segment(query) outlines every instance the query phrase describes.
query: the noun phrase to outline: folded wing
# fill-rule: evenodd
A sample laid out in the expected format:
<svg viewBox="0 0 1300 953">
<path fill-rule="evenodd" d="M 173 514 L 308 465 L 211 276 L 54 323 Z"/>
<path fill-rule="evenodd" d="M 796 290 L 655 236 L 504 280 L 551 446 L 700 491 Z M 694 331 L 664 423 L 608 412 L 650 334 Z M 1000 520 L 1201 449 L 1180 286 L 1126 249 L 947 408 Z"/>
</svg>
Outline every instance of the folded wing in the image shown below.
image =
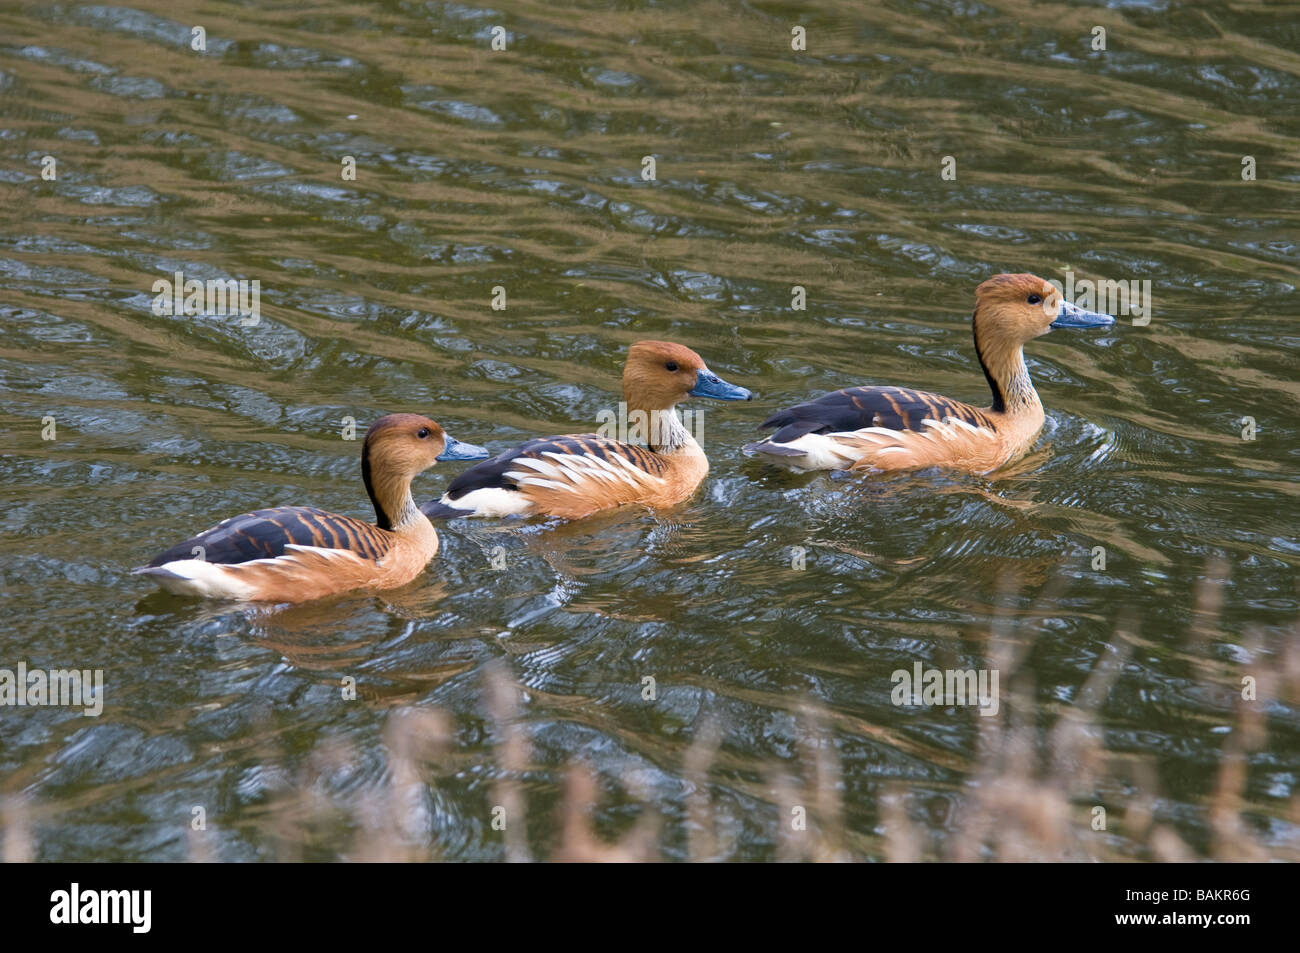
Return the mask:
<svg viewBox="0 0 1300 953">
<path fill-rule="evenodd" d="M 157 555 L 147 566 L 154 567 L 181 560 L 194 560 L 227 565 L 281 557 L 292 551 L 287 547 L 309 547 L 327 550 L 344 550 L 371 560 L 377 560 L 387 553 L 393 538 L 371 524 L 311 507 L 279 507 L 256 511 L 231 518 Z"/>
<path fill-rule="evenodd" d="M 421 507 L 428 515 L 438 517 L 475 515 L 498 516 L 525 513 L 538 513 L 575 518 L 603 509 L 627 503 L 652 501 L 662 492 L 669 479 L 666 463 L 654 453 L 642 447 L 593 434 L 534 439 L 467 470 L 452 481 L 440 502 Z"/>
<path fill-rule="evenodd" d="M 787 443 L 809 433 L 823 434 L 851 432 L 873 427 L 898 431 L 924 431 L 926 418 L 942 422 L 951 416 L 972 426 L 993 428 L 993 423 L 985 413 L 964 403 L 932 393 L 894 387 L 854 387 L 840 390 L 778 412 L 767 419 L 761 426 L 765 429 L 778 428 L 768 439 L 775 443 Z"/>
<path fill-rule="evenodd" d="M 776 462 L 802 469 L 894 469 L 953 463 L 977 470 L 994 467 L 1000 447 L 995 423 L 985 412 L 964 403 L 932 393 L 893 387 L 855 387 L 836 391 L 771 415 L 761 426 L 776 431 L 764 440 L 744 446 L 745 451 L 765 454 Z"/>
</svg>

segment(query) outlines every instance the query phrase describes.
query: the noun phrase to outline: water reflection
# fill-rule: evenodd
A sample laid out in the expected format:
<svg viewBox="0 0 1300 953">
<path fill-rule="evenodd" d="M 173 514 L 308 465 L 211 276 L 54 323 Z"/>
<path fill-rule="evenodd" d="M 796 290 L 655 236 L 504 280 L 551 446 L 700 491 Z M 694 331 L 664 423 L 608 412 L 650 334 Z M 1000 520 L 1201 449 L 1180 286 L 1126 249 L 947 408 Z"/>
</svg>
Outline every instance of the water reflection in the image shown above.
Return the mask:
<svg viewBox="0 0 1300 953">
<path fill-rule="evenodd" d="M 1296 698 L 1296 506 L 1296 110 L 1300 90 L 1286 10 L 1181 4 L 1066 9 L 1050 25 L 1024 0 L 960 9 L 924 2 L 796 8 L 677 4 L 612 11 L 525 1 L 490 10 L 435 2 L 192 15 L 153 2 L 0 10 L 0 321 L 0 419 L 9 439 L 0 469 L 0 576 L 11 625 L 0 637 L 0 663 L 106 669 L 108 702 L 102 719 L 49 708 L 0 719 L 6 857 L 50 860 L 620 857 L 720 858 L 1295 858 Z M 304 500 L 347 515 L 370 515 L 341 421 L 415 410 L 496 451 L 534 435 L 589 430 L 617 397 L 624 349 L 637 338 L 681 339 L 760 400 L 706 419 L 710 476 L 694 499 L 667 513 L 619 512 L 575 524 L 450 522 L 432 569 L 405 590 L 272 612 L 188 603 L 139 589 L 126 570 L 213 517 Z M 864 480 L 780 473 L 738 452 L 771 410 L 852 382 L 895 383 L 981 401 L 985 389 L 970 347 L 971 289 L 996 270 L 1152 280 L 1152 324 L 1035 342 L 1029 365 L 1049 415 L 1044 435 L 1028 457 L 994 479 L 925 472 Z M 918 661 L 937 668 L 1005 666 L 1003 717 L 890 703 L 890 673 Z M 152 281 L 175 272 L 261 281 L 261 324 L 151 314 Z M 507 802 L 528 816 L 520 834 L 493 829 L 492 807 Z M 416 488 L 434 498 L 458 470 L 441 467 Z M 1124 821 L 1094 832 L 1090 808 L 1100 802 Z M 206 19 L 207 51 L 190 50 L 191 19 Z M 788 49 L 793 23 L 808 27 L 808 51 Z M 489 49 L 494 25 L 506 26 L 508 51 Z M 1240 702 L 1246 675 L 1267 705 Z M 1090 49 L 1096 24 L 1112 38 L 1107 52 Z M 805 832 L 788 824 L 794 806 L 808 808 Z M 793 286 L 807 289 L 807 311 L 791 310 Z"/>
</svg>

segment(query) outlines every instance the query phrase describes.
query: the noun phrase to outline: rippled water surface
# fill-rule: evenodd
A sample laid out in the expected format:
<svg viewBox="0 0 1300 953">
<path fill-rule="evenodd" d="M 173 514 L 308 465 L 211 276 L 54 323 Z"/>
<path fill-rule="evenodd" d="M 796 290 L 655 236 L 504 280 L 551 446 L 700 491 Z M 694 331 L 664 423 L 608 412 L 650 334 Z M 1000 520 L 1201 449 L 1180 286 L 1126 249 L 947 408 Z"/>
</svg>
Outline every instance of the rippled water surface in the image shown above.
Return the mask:
<svg viewBox="0 0 1300 953">
<path fill-rule="evenodd" d="M 833 855 L 880 860 L 906 829 L 922 856 L 950 856 L 992 763 L 973 709 L 892 705 L 895 669 L 1002 667 L 1005 702 L 1036 740 L 1029 760 L 1006 768 L 1020 786 L 1058 784 L 1075 857 L 1169 857 L 1152 829 L 1213 857 L 1225 764 L 1242 764 L 1235 803 L 1250 840 L 1269 856 L 1297 856 L 1300 729 L 1295 680 L 1300 304 L 1300 17 L 1294 4 L 1194 3 L 786 3 L 201 3 L 0 3 L 0 562 L 4 607 L 0 667 L 104 669 L 107 704 L 98 719 L 64 708 L 0 708 L 0 795 L 7 795 L 8 855 L 55 859 L 363 857 L 384 824 L 412 825 L 383 841 L 452 860 L 550 855 L 566 843 L 564 808 L 591 769 L 597 837 L 632 837 L 649 818 L 656 856 L 807 857 L 788 818 L 803 803 Z M 221 518 L 261 506 L 305 503 L 370 517 L 345 419 L 416 410 L 495 452 L 530 436 L 587 430 L 617 401 L 624 348 L 644 337 L 682 341 L 758 400 L 703 409 L 710 475 L 693 499 L 668 513 L 628 510 L 573 524 L 452 522 L 431 568 L 407 589 L 271 612 L 196 603 L 155 592 L 128 569 Z M 1029 456 L 991 479 L 928 472 L 847 479 L 780 472 L 738 450 L 773 410 L 848 383 L 896 383 L 986 402 L 969 330 L 974 285 L 999 270 L 1061 278 L 1150 279 L 1150 325 L 1051 334 L 1028 349 L 1049 421 Z M 153 282 L 174 274 L 260 281 L 261 321 L 153 314 Z M 1076 765 L 1055 728 L 1086 709 L 1091 767 Z M 1259 678 L 1263 724 L 1242 725 L 1242 678 Z M 443 464 L 418 479 L 419 498 L 433 498 L 465 464 Z M 1090 828 L 1095 804 L 1112 812 L 1106 832 Z M 527 823 L 495 831 L 494 807 Z M 792 25 L 807 27 L 807 51 L 791 50 Z"/>
</svg>

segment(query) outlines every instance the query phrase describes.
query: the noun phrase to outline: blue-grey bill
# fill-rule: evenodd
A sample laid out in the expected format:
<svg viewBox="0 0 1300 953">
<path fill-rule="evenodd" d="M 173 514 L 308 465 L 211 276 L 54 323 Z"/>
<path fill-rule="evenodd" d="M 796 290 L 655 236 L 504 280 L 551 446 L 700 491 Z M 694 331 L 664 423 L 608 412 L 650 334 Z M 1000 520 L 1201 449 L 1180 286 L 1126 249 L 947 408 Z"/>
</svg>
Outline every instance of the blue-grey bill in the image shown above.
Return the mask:
<svg viewBox="0 0 1300 953">
<path fill-rule="evenodd" d="M 1056 318 L 1051 324 L 1051 328 L 1090 328 L 1110 326 L 1115 323 L 1114 317 L 1107 314 L 1086 310 L 1063 300 Z"/>
<path fill-rule="evenodd" d="M 488 458 L 490 454 L 486 448 L 457 440 L 447 434 L 445 450 L 435 458 L 439 461 L 458 461 L 479 460 Z"/>
<path fill-rule="evenodd" d="M 706 370 L 700 370 L 697 375 L 697 382 L 695 387 L 688 393 L 692 396 L 731 401 L 746 400 L 752 400 L 754 395 L 748 389 L 731 384 Z"/>
</svg>

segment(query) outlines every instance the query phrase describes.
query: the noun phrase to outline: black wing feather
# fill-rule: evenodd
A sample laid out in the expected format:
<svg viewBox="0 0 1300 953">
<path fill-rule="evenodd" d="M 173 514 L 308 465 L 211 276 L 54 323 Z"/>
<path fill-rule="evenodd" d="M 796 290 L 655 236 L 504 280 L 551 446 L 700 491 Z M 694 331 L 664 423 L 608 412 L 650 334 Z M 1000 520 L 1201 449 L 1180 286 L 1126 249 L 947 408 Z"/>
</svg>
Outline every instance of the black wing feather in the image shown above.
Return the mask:
<svg viewBox="0 0 1300 953">
<path fill-rule="evenodd" d="M 312 507 L 279 507 L 255 511 L 232 518 L 159 554 L 148 564 L 152 568 L 172 561 L 198 558 L 194 548 L 202 546 L 202 558 L 210 563 L 233 564 L 284 555 L 287 545 L 347 549 L 372 558 L 382 555 L 370 525 Z"/>
<path fill-rule="evenodd" d="M 543 454 L 550 453 L 581 455 L 591 453 L 607 461 L 615 451 L 646 472 L 661 476 L 665 469 L 663 461 L 651 451 L 594 434 L 536 438 L 510 449 L 461 473 L 447 486 L 446 495 L 450 500 L 456 500 L 477 489 L 494 488 L 517 491 L 519 487 L 506 474 L 519 468 L 514 461 L 521 457 L 545 458 Z"/>
<path fill-rule="evenodd" d="M 896 387 L 852 387 L 833 392 L 774 414 L 761 424 L 763 429 L 780 428 L 768 439 L 778 443 L 787 443 L 810 433 L 820 434 L 853 431 L 873 426 L 899 431 L 920 430 L 922 420 L 954 416 L 976 426 L 992 427 L 992 423 L 986 416 L 965 404 L 934 394 Z"/>
</svg>

